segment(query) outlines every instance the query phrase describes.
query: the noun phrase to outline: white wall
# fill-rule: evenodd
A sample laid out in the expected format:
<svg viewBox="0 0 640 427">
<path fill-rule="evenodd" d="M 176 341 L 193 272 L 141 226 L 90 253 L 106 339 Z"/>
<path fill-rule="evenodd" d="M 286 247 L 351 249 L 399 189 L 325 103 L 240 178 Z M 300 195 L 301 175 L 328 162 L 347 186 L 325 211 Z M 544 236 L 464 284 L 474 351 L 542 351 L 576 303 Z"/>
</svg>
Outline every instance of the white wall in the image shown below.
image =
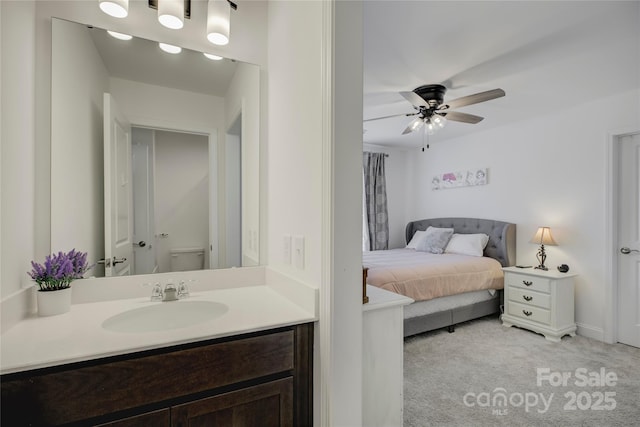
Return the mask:
<svg viewBox="0 0 640 427">
<path fill-rule="evenodd" d="M 209 233 L 209 223 L 208 219 L 209 207 L 208 201 L 209 173 L 208 138 L 200 135 L 160 131 L 155 131 L 155 230 L 158 235 L 166 233 L 169 237 L 156 239 L 157 260 L 160 272 L 170 272 L 170 250 L 181 248 L 200 248 L 207 252 Z M 176 175 L 176 170 L 181 171 Z"/>
<path fill-rule="evenodd" d="M 112 77 L 110 85 L 112 95 L 117 101 L 124 115 L 131 121 L 132 125 L 139 125 L 166 129 L 204 133 L 217 133 L 220 137 L 220 131 L 224 126 L 224 99 L 219 97 L 152 85 Z"/>
<path fill-rule="evenodd" d="M 513 125 L 473 134 L 469 137 L 435 143 L 424 154 L 416 153 L 408 163 L 415 177 L 413 191 L 415 203 L 411 211 L 413 219 L 446 216 L 460 216 L 499 219 L 517 224 L 517 263 L 535 265 L 538 246 L 529 243 L 538 226 L 550 226 L 558 246 L 547 248 L 547 264 L 551 269 L 564 262 L 580 275 L 576 278 L 576 320 L 581 334 L 603 340 L 605 290 L 612 285 L 606 276 L 606 261 L 610 254 L 606 248 L 606 201 L 608 134 L 621 129 L 640 129 L 640 91 L 636 90 L 601 98 L 566 110 L 556 111 Z M 430 183 L 433 175 L 444 172 L 462 170 L 476 167 L 488 167 L 488 185 L 433 191 Z M 597 111 L 597 121 L 592 117 Z"/>
<path fill-rule="evenodd" d="M 1 18 L 0 26 L 2 55 L 0 89 L 2 94 L 1 101 L 2 121 L 0 150 L 1 164 L 1 219 L 0 228 L 1 246 L 0 297 L 4 298 L 20 289 L 28 280 L 26 273 L 35 250 L 36 229 L 34 217 L 36 206 L 39 206 L 35 197 L 36 164 L 34 142 L 36 130 L 36 97 L 35 90 L 36 62 L 35 39 L 36 33 L 35 4 L 27 2 L 0 2 Z M 23 43 L 15 43 L 18 39 Z"/>
<path fill-rule="evenodd" d="M 277 1 L 269 4 L 269 54 L 268 109 L 269 113 L 268 136 L 268 193 L 270 202 L 268 208 L 268 243 L 269 265 L 318 288 L 321 276 L 321 246 L 322 180 L 322 159 L 321 84 L 322 61 L 321 54 L 321 27 L 322 5 L 320 1 L 297 2 Z M 283 260 L 283 235 L 303 236 L 305 240 L 305 269 L 297 269 Z"/>
<path fill-rule="evenodd" d="M 242 259 L 243 265 L 256 265 L 267 262 L 260 259 L 260 120 L 259 122 L 261 100 L 260 91 L 260 70 L 250 64 L 238 63 L 235 73 L 225 96 L 225 107 L 226 123 L 224 128 L 227 132 L 241 113 L 242 119 L 240 132 L 242 147 L 240 152 L 241 156 L 242 182 L 242 201 Z M 219 159 L 223 160 L 225 156 L 221 151 Z M 220 193 L 224 194 L 223 188 Z"/>
<path fill-rule="evenodd" d="M 268 242 L 269 266 L 320 289 L 320 320 L 316 333 L 315 382 L 314 404 L 317 424 L 329 426 L 358 426 L 362 423 L 361 402 L 362 342 L 361 235 L 362 93 L 362 5 L 358 2 L 277 2 L 269 2 L 268 27 L 269 59 L 268 94 Z M 304 269 L 286 263 L 283 256 L 283 239 L 284 235 L 303 236 L 305 240 Z"/>
</svg>

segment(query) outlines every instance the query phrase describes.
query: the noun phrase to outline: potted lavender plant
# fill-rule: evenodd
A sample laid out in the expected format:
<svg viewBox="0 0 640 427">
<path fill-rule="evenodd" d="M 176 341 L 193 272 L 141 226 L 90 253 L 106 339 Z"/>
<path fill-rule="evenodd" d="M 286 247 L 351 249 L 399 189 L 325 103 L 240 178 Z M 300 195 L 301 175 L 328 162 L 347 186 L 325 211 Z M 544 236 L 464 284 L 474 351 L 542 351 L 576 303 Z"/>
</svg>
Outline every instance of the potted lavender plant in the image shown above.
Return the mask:
<svg viewBox="0 0 640 427">
<path fill-rule="evenodd" d="M 90 268 L 87 262 L 87 253 L 79 252 L 74 249 L 66 253 L 60 252 L 46 256 L 44 264 L 39 264 L 31 261 L 32 269 L 28 274 L 35 281 L 39 288 L 37 294 L 38 314 L 42 316 L 47 316 L 64 313 L 70 310 L 71 300 L 71 281 L 82 278 L 84 273 Z"/>
</svg>

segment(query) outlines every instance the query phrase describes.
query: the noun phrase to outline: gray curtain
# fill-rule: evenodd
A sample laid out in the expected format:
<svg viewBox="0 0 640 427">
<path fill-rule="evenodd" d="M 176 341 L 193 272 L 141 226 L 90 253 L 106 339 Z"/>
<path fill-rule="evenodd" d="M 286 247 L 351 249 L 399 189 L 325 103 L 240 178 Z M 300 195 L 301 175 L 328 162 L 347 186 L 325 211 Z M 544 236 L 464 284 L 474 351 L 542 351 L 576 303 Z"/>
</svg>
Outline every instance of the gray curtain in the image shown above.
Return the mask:
<svg viewBox="0 0 640 427">
<path fill-rule="evenodd" d="M 383 250 L 388 249 L 389 232 L 385 172 L 385 160 L 386 154 L 382 153 L 376 153 L 364 152 L 363 157 L 364 179 L 364 185 L 366 216 L 368 224 L 370 250 Z"/>
</svg>

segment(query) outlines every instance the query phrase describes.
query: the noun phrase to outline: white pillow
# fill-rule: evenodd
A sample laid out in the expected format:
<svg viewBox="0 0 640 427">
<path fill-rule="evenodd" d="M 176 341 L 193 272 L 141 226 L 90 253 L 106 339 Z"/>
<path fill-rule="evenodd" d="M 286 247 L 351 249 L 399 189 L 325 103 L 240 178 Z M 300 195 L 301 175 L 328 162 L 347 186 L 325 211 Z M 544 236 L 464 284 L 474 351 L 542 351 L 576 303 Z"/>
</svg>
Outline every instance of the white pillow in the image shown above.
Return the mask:
<svg viewBox="0 0 640 427">
<path fill-rule="evenodd" d="M 488 235 L 482 233 L 478 234 L 454 234 L 449 241 L 445 250 L 445 253 L 466 255 L 475 256 L 483 256 L 483 251 L 487 244 L 489 239 Z"/>
<path fill-rule="evenodd" d="M 426 231 L 421 230 L 417 230 L 410 241 L 407 245 L 406 248 L 415 249 L 420 241 L 426 235 Z"/>
<path fill-rule="evenodd" d="M 443 254 L 447 244 L 454 232 L 454 228 L 437 228 L 431 226 L 427 228 L 426 233 L 422 239 L 421 239 L 416 247 L 416 251 L 430 252 L 436 254 Z"/>
</svg>

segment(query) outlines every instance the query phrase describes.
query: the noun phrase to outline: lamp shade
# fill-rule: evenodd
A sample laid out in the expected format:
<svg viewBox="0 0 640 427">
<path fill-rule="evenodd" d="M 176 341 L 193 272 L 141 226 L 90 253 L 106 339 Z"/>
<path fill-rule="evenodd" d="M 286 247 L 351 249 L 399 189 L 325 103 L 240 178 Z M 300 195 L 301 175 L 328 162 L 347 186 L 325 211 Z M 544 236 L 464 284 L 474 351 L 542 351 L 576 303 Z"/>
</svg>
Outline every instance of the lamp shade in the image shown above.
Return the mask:
<svg viewBox="0 0 640 427">
<path fill-rule="evenodd" d="M 541 245 L 557 246 L 557 244 L 553 238 L 549 227 L 539 227 L 534 236 L 529 243 L 533 243 Z"/>
<path fill-rule="evenodd" d="M 208 4 L 207 25 L 207 39 L 212 43 L 218 45 L 225 45 L 229 43 L 230 27 L 230 10 L 231 8 L 227 0 L 209 0 Z"/>
<path fill-rule="evenodd" d="M 158 21 L 164 26 L 171 29 L 179 29 L 183 28 L 184 22 L 184 0 L 158 0 Z"/>
<path fill-rule="evenodd" d="M 99 0 L 99 6 L 102 11 L 107 14 L 114 17 L 119 18 L 124 18 L 128 16 L 128 8 L 129 4 L 128 0 Z"/>
</svg>

